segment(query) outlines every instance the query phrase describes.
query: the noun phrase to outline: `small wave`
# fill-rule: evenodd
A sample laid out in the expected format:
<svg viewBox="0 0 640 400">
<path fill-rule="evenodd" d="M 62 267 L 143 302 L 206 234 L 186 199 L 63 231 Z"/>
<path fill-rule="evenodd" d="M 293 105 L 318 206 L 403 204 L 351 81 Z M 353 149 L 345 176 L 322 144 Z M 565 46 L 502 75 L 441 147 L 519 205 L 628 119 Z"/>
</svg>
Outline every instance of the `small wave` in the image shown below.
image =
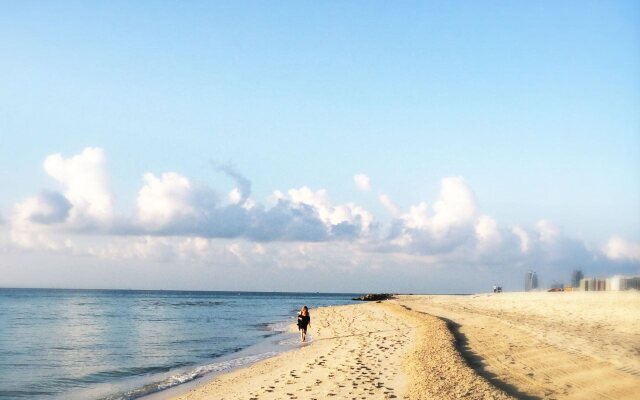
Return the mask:
<svg viewBox="0 0 640 400">
<path fill-rule="evenodd" d="M 112 378 L 117 378 L 146 375 L 149 374 L 167 372 L 175 368 L 185 367 L 191 364 L 189 363 L 174 363 L 170 365 L 165 365 L 145 367 L 134 367 L 118 370 L 109 370 L 96 372 L 79 378 L 68 378 L 66 377 L 58 378 L 57 383 L 60 384 L 69 383 L 73 384 L 82 383 L 100 383 L 105 381 L 105 379 Z"/>
<path fill-rule="evenodd" d="M 226 350 L 222 350 L 222 351 L 205 354 L 200 355 L 197 357 L 209 359 L 216 358 L 220 357 L 226 354 L 236 353 L 244 349 L 246 347 L 238 346 L 237 347 L 233 347 Z"/>
<path fill-rule="evenodd" d="M 243 366 L 249 364 L 271 357 L 277 354 L 276 352 L 268 352 L 260 354 L 233 359 L 205 365 L 185 372 L 173 375 L 161 381 L 151 383 L 135 389 L 125 392 L 105 397 L 101 400 L 130 400 L 138 398 L 188 382 L 201 377 L 210 373 L 220 372 Z"/>
<path fill-rule="evenodd" d="M 287 331 L 289 326 L 292 322 L 282 321 L 277 322 L 259 323 L 254 325 L 258 330 L 278 333 Z"/>
</svg>

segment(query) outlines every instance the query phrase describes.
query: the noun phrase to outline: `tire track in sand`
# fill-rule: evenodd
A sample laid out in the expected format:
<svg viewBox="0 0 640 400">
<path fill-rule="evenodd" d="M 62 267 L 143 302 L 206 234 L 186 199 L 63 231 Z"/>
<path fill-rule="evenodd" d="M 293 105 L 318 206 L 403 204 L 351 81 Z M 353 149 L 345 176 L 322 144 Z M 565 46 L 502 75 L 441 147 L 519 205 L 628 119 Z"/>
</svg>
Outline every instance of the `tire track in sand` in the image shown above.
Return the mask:
<svg viewBox="0 0 640 400">
<path fill-rule="evenodd" d="M 600 335 L 588 330 L 567 329 L 566 334 L 555 324 L 541 317 L 529 318 L 525 313 L 511 312 L 500 309 L 488 309 L 481 304 L 475 304 L 472 296 L 444 299 L 440 297 L 432 301 L 427 297 L 408 296 L 400 298 L 400 303 L 431 314 L 454 321 L 451 325 L 460 342 L 459 347 L 471 364 L 485 377 L 500 387 L 520 398 L 541 399 L 637 399 L 640 378 L 634 365 L 621 367 L 591 353 L 595 349 Z M 581 342 L 593 342 L 582 352 L 573 345 L 576 336 L 580 336 Z M 602 340 L 610 348 L 609 337 Z M 617 337 L 624 336 L 625 332 L 616 332 Z M 567 346 L 558 345 L 567 341 Z M 630 343 L 624 343 L 628 348 Z"/>
</svg>

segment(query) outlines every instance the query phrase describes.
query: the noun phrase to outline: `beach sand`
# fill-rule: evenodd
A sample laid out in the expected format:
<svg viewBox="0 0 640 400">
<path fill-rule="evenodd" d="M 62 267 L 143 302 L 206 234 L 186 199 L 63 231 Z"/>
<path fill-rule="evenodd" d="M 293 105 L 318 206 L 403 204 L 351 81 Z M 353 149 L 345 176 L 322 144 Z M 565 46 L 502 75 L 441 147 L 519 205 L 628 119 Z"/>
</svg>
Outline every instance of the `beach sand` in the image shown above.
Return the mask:
<svg viewBox="0 0 640 400">
<path fill-rule="evenodd" d="M 585 399 L 640 399 L 640 292 L 559 292 L 555 293 L 508 293 L 465 296 L 401 296 L 398 301 L 413 309 L 453 321 L 453 330 L 459 338 L 461 350 L 480 374 L 486 377 L 496 385 L 519 397 L 528 398 Z"/>
<path fill-rule="evenodd" d="M 311 310 L 312 325 L 309 331 L 314 341 L 297 349 L 220 376 L 183 395 L 178 399 L 409 399 L 608 398 L 613 399 L 638 398 L 640 383 L 640 293 L 510 293 L 463 296 L 400 296 L 395 300 Z"/>
</svg>

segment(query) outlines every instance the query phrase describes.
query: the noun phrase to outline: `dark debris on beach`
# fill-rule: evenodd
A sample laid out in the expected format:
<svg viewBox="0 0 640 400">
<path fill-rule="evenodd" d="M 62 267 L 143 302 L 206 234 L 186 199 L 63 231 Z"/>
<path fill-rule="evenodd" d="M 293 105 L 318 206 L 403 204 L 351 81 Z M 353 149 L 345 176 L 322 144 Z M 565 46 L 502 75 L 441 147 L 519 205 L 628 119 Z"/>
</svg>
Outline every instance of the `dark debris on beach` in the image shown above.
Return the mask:
<svg viewBox="0 0 640 400">
<path fill-rule="evenodd" d="M 375 294 L 367 294 L 359 297 L 353 298 L 353 300 L 362 301 L 380 301 L 384 300 L 393 299 L 394 295 L 393 294 L 385 293 L 379 293 Z"/>
</svg>

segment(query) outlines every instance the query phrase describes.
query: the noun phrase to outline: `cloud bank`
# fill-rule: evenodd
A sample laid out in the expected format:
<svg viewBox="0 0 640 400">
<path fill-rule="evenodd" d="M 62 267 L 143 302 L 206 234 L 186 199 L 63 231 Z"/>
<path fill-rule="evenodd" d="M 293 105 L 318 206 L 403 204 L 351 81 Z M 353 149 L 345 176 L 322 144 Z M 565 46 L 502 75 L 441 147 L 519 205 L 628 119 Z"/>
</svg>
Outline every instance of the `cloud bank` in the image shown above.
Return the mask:
<svg viewBox="0 0 640 400">
<path fill-rule="evenodd" d="M 389 212 L 384 224 L 363 206 L 351 202 L 335 205 L 326 189 L 314 189 L 304 186 L 283 191 L 276 190 L 264 202 L 252 198 L 251 181 L 229 165 L 216 168 L 233 179 L 235 185 L 226 195 L 174 171 L 143 173 L 132 216 L 117 212 L 104 153 L 101 148 L 86 148 L 79 154 L 66 158 L 59 154 L 49 155 L 43 162 L 44 171 L 63 189 L 59 191 L 47 189 L 16 203 L 6 224 L 9 228 L 11 241 L 19 248 L 69 252 L 111 259 L 117 258 L 222 260 L 228 257 L 243 263 L 269 258 L 271 262 L 297 266 L 310 264 L 340 248 L 343 255 L 340 262 L 352 265 L 364 263 L 376 265 L 376 259 L 400 258 L 405 257 L 421 265 L 538 266 L 573 268 L 582 265 L 638 265 L 640 261 L 640 245 L 614 235 L 604 246 L 590 246 L 578 240 L 566 237 L 553 222 L 542 219 L 533 226 L 502 227 L 493 217 L 482 212 L 471 187 L 462 176 L 444 177 L 440 183 L 440 190 L 433 202 L 421 201 L 404 209 L 396 205 L 390 195 L 382 193 L 374 198 Z M 353 176 L 355 190 L 371 192 L 371 180 L 366 174 L 360 173 Z"/>
</svg>

